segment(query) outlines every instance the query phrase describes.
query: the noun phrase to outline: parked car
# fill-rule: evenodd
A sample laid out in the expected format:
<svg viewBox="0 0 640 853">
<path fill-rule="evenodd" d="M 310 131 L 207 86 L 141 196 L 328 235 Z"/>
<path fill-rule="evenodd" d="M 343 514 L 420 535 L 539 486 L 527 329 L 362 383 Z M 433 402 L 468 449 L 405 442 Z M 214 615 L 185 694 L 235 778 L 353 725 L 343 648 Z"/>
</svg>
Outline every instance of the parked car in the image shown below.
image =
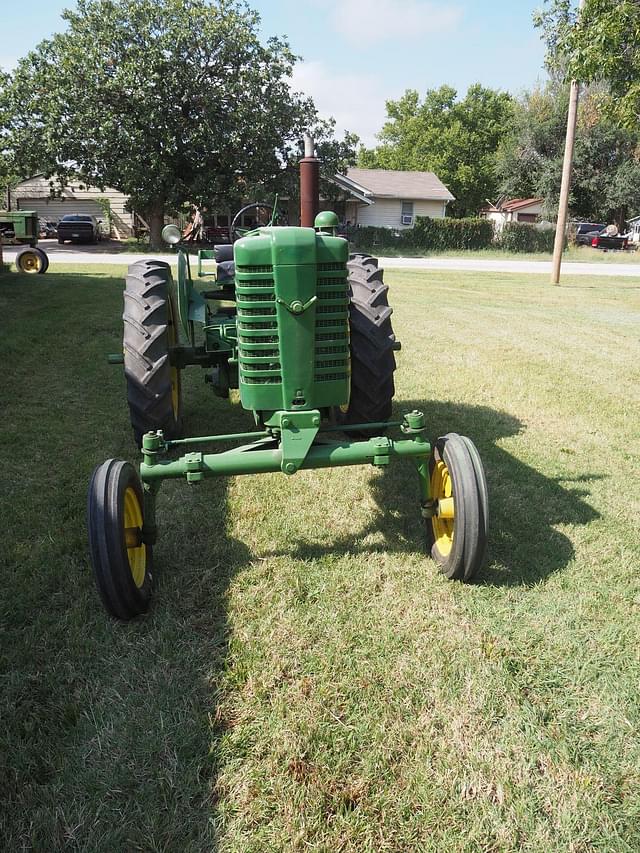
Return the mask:
<svg viewBox="0 0 640 853">
<path fill-rule="evenodd" d="M 75 242 L 83 242 L 96 243 L 101 240 L 102 236 L 99 223 L 94 216 L 81 214 L 66 214 L 58 223 L 57 229 L 58 243 L 62 244 L 66 241 Z"/>
<path fill-rule="evenodd" d="M 591 246 L 593 238 L 601 233 L 606 228 L 605 224 L 592 223 L 586 222 L 578 223 L 575 240 L 577 245 L 584 245 Z"/>
</svg>

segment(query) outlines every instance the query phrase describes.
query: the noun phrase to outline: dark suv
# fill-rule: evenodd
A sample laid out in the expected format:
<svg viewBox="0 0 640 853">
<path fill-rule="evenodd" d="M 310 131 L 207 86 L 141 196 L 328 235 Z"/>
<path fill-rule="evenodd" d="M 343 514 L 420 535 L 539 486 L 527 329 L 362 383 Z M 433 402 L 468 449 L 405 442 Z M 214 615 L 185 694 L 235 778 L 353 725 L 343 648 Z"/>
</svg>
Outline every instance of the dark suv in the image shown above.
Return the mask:
<svg viewBox="0 0 640 853">
<path fill-rule="evenodd" d="M 84 242 L 95 243 L 101 240 L 100 226 L 96 218 L 90 215 L 76 214 L 69 214 L 62 217 L 58 224 L 57 229 L 58 243 L 62 244 L 67 240 L 74 242 Z"/>
<path fill-rule="evenodd" d="M 584 245 L 591 246 L 593 238 L 597 236 L 605 229 L 606 225 L 604 224 L 583 222 L 578 223 L 575 241 L 577 245 Z"/>
</svg>

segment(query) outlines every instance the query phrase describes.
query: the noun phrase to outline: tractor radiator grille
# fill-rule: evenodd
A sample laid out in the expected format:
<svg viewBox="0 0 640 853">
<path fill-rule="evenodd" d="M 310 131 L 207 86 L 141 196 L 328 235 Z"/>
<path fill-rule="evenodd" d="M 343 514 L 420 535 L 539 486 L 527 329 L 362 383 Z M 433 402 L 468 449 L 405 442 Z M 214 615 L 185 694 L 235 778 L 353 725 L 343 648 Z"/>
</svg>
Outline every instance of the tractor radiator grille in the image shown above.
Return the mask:
<svg viewBox="0 0 640 853">
<path fill-rule="evenodd" d="M 271 292 L 257 293 L 242 293 L 242 302 L 271 302 L 275 301 L 275 295 L 272 290 Z"/>
<path fill-rule="evenodd" d="M 258 278 L 237 278 L 236 289 L 239 368 L 242 382 L 251 385 L 277 385 L 282 383 L 278 328 L 276 317 L 274 280 L 271 275 L 264 275 L 273 272 L 272 266 L 237 266 L 237 271 L 252 275 L 263 274 Z"/>
<path fill-rule="evenodd" d="M 240 344 L 270 344 L 274 343 L 278 345 L 279 339 L 276 335 L 263 335 L 261 334 L 259 338 L 241 335 L 237 338 Z M 259 329 L 261 331 L 275 328 L 275 324 L 245 324 L 245 328 L 249 327 L 251 331 Z"/>
<path fill-rule="evenodd" d="M 235 269 L 239 272 L 252 274 L 253 273 L 272 273 L 274 268 L 270 265 L 238 265 Z"/>
<path fill-rule="evenodd" d="M 348 379 L 349 373 L 348 299 L 345 265 L 337 263 L 318 264 L 316 320 L 314 373 L 314 381 L 323 383 Z M 327 277 L 321 274 L 326 272 L 342 272 L 342 276 Z M 317 330 L 330 328 L 334 330 L 321 332 Z M 328 315 L 332 315 L 332 319 L 328 319 Z"/>
<path fill-rule="evenodd" d="M 268 288 L 271 280 L 262 278 L 263 279 L 252 279 L 242 280 L 242 288 Z"/>
<path fill-rule="evenodd" d="M 300 406 L 304 409 L 323 409 L 348 401 L 350 374 L 348 269 L 345 242 L 326 235 L 315 236 L 305 228 L 296 233 L 264 228 L 259 237 L 239 241 L 236 245 L 235 283 L 239 386 L 243 406 L 255 411 L 270 412 Z M 296 300 L 308 307 L 298 315 L 290 308 Z"/>
</svg>

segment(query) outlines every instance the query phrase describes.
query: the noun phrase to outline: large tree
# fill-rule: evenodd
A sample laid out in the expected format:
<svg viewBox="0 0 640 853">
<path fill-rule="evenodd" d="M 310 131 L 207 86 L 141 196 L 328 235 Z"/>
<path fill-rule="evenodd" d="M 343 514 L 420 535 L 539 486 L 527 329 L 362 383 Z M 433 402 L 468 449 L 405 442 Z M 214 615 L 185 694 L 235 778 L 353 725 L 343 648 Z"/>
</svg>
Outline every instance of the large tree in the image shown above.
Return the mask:
<svg viewBox="0 0 640 853">
<path fill-rule="evenodd" d="M 503 137 L 508 133 L 512 119 L 513 103 L 510 95 L 475 84 L 470 87 L 464 99 L 458 100 L 456 90 L 449 86 L 427 91 L 422 101 L 417 91 L 409 90 L 397 101 L 387 101 L 388 119 L 378 136 L 381 144 L 372 150 L 361 150 L 358 165 L 370 168 L 434 171 L 457 198 L 449 209 L 455 215 L 475 215 L 488 198 L 493 198 L 496 192 L 495 153 Z"/>
<path fill-rule="evenodd" d="M 599 81 L 607 82 L 614 97 L 609 107 L 621 123 L 629 127 L 635 127 L 640 119 L 640 0 L 587 0 L 580 14 L 573 0 L 545 0 L 544 9 L 535 16 L 535 22 L 543 29 L 548 47 L 548 64 L 554 71 L 560 69 L 567 77 L 589 83 Z"/>
<path fill-rule="evenodd" d="M 67 30 L 46 40 L 19 62 L 0 105 L 9 117 L 6 128 L 16 162 L 22 172 L 45 171 L 46 175 L 78 176 L 97 186 L 113 186 L 130 196 L 132 206 L 149 220 L 152 243 L 157 246 L 165 212 L 187 201 L 229 203 L 260 182 L 275 186 L 279 177 L 288 175 L 290 160 L 297 155 L 299 138 L 318 120 L 311 100 L 293 92 L 289 83 L 295 57 L 284 39 L 270 38 L 263 44 L 258 37 L 259 17 L 240 0 L 78 0 L 76 9 L 63 12 Z M 324 126 L 324 136 L 331 139 L 331 127 Z"/>
<path fill-rule="evenodd" d="M 570 198 L 570 211 L 577 218 L 596 221 L 615 221 L 622 227 L 625 219 L 640 201 L 640 137 L 637 130 L 621 127 L 612 116 L 612 98 L 600 85 L 583 92 L 576 133 L 573 175 Z M 542 196 L 545 200 L 546 214 L 550 219 L 556 215 L 565 139 L 568 92 L 566 86 L 551 81 L 544 87 L 525 94 L 516 104 L 514 131 L 502 144 L 497 156 L 497 171 L 500 178 L 499 190 L 511 196 Z"/>
</svg>

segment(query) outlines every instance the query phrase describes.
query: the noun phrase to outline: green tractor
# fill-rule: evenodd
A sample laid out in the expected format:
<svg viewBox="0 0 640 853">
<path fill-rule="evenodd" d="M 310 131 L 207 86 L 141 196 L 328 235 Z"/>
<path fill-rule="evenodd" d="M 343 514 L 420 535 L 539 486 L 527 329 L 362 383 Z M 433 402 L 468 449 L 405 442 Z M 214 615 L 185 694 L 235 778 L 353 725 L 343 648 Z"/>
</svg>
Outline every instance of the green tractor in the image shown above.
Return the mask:
<svg viewBox="0 0 640 853">
<path fill-rule="evenodd" d="M 46 253 L 37 246 L 39 228 L 38 215 L 36 211 L 4 211 L 0 210 L 0 243 L 22 245 L 15 258 L 15 264 L 18 271 L 28 274 L 44 274 L 49 266 L 49 259 Z M 2 251 L 0 245 L 0 263 L 2 260 Z"/>
<path fill-rule="evenodd" d="M 109 614 L 127 620 L 147 610 L 152 592 L 152 552 L 157 540 L 156 501 L 163 479 L 178 478 L 194 486 L 209 477 L 278 472 L 292 477 L 298 470 L 357 465 L 389 466 L 406 457 L 416 466 L 418 507 L 425 520 L 427 545 L 445 576 L 469 582 L 484 561 L 487 541 L 488 509 L 486 480 L 478 452 L 469 438 L 450 433 L 430 445 L 425 436 L 425 415 L 415 410 L 392 422 L 396 341 L 382 273 L 373 257 L 349 254 L 348 241 L 335 235 L 338 218 L 331 212 L 318 213 L 317 162 L 311 150 L 301 163 L 302 227 L 263 226 L 239 236 L 235 228 L 243 208 L 232 224 L 233 245 L 199 253 L 197 278 L 205 278 L 207 260 L 217 260 L 215 284 L 204 292 L 195 287 L 187 252 L 178 247 L 176 286 L 168 263 L 142 260 L 129 267 L 124 296 L 124 355 L 110 360 L 124 362 L 131 423 L 143 456 L 138 471 L 126 461 L 111 459 L 96 467 L 88 490 L 88 525 L 91 560 L 98 590 Z M 202 367 L 215 393 L 226 398 L 231 388 L 239 389 L 241 405 L 254 414 L 254 432 L 182 438 L 181 371 L 191 364 Z M 179 243 L 180 233 L 176 226 L 166 226 L 162 236 L 170 243 Z M 204 452 L 219 441 L 239 446 L 218 452 Z M 399 429 L 399 439 L 386 435 L 391 428 Z"/>
</svg>

